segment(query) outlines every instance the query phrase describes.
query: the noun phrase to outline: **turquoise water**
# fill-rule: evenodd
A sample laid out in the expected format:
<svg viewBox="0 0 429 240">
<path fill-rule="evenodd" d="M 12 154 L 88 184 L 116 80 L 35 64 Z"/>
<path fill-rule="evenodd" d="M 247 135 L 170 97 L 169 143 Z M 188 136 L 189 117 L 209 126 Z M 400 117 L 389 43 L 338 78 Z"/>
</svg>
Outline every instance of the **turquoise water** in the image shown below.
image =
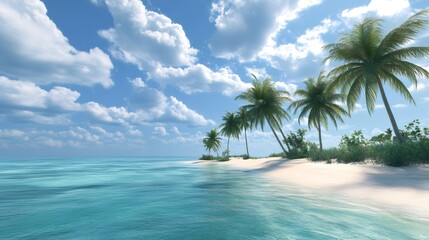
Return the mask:
<svg viewBox="0 0 429 240">
<path fill-rule="evenodd" d="M 0 160 L 0 239 L 390 239 L 429 239 L 429 223 L 410 219 L 399 213 L 382 211 L 356 204 L 346 200 L 277 185 L 253 173 L 227 169 L 223 166 L 202 164 L 185 164 L 183 158 L 102 158 L 98 159 L 43 159 L 21 160 Z"/>
</svg>

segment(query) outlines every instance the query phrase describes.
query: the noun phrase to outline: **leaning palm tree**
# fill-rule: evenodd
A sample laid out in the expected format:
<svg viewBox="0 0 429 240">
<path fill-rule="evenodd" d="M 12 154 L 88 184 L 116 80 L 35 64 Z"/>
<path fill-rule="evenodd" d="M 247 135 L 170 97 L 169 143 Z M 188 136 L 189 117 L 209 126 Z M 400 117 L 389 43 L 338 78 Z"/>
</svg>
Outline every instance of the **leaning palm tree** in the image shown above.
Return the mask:
<svg viewBox="0 0 429 240">
<path fill-rule="evenodd" d="M 263 81 L 260 81 L 253 75 L 253 86 L 245 92 L 236 97 L 236 99 L 241 99 L 250 103 L 242 107 L 248 112 L 252 127 L 260 126 L 262 130 L 267 122 L 284 153 L 287 154 L 287 152 L 279 138 L 275 130 L 281 130 L 282 119 L 290 119 L 289 114 L 281 106 L 286 102 L 291 101 L 289 94 L 285 91 L 279 91 L 275 89 L 272 81 L 268 78 Z"/>
<path fill-rule="evenodd" d="M 398 27 L 392 30 L 383 37 L 380 19 L 368 18 L 361 23 L 355 25 L 349 33 L 342 36 L 338 43 L 328 44 L 325 48 L 329 54 L 325 61 L 329 60 L 340 61 L 345 63 L 333 69 L 329 74 L 334 79 L 332 83 L 332 87 L 341 87 L 343 93 L 347 94 L 347 107 L 352 110 L 358 101 L 363 89 L 365 94 L 367 109 L 370 114 L 373 112 L 378 93 L 380 93 L 394 131 L 399 141 L 403 142 L 404 138 L 400 132 L 386 96 L 384 85 L 390 85 L 394 90 L 398 92 L 408 101 L 415 104 L 414 100 L 407 88 L 397 76 L 402 76 L 408 78 L 413 84 L 417 84 L 417 79 L 420 77 L 429 78 L 429 72 L 423 68 L 406 60 L 409 58 L 425 58 L 429 57 L 429 47 L 412 47 L 407 45 L 414 40 L 415 37 L 429 22 L 425 17 L 429 14 L 429 8 L 416 14 L 411 17 Z"/>
<path fill-rule="evenodd" d="M 246 146 L 246 152 L 248 157 L 249 157 L 249 153 L 247 137 L 247 129 L 249 129 L 251 124 L 247 111 L 243 108 L 239 108 L 238 112 L 236 114 L 239 120 L 240 129 L 244 131 L 245 140 Z"/>
<path fill-rule="evenodd" d="M 294 113 L 295 115 L 300 108 L 301 112 L 298 118 L 299 123 L 304 117 L 308 117 L 308 126 L 310 130 L 312 126 L 318 130 L 319 140 L 319 146 L 320 150 L 323 150 L 321 131 L 321 125 L 323 124 L 326 130 L 328 127 L 328 119 L 329 117 L 337 128 L 337 120 L 344 122 L 341 115 L 348 115 L 347 111 L 343 109 L 340 105 L 335 102 L 343 100 L 343 95 L 334 92 L 333 88 L 329 88 L 329 83 L 327 80 L 325 75 L 321 72 L 317 79 L 313 78 L 308 78 L 305 82 L 305 89 L 299 89 L 294 94 L 302 98 L 293 102 L 289 108 L 295 108 Z"/>
<path fill-rule="evenodd" d="M 203 139 L 203 143 L 205 147 L 205 149 L 209 151 L 209 156 L 211 151 L 212 150 L 217 152 L 221 146 L 221 139 L 216 129 L 213 129 L 206 133 L 206 137 Z"/>
<path fill-rule="evenodd" d="M 240 125 L 240 121 L 236 114 L 228 112 L 224 115 L 222 119 L 223 123 L 220 125 L 221 129 L 221 134 L 227 137 L 228 137 L 227 146 L 227 154 L 229 157 L 229 147 L 230 137 L 237 138 L 238 140 L 241 130 Z"/>
</svg>

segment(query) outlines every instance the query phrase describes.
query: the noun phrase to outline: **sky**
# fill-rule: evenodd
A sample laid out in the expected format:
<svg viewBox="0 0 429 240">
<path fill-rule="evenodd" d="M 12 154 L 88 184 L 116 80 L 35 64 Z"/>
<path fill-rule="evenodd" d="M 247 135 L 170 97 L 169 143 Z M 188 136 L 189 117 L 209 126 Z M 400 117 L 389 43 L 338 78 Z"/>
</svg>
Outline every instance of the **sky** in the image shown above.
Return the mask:
<svg viewBox="0 0 429 240">
<path fill-rule="evenodd" d="M 260 79 L 271 78 L 277 89 L 292 92 L 303 87 L 303 80 L 335 67 L 337 63 L 321 63 L 327 55 L 323 50 L 324 45 L 335 42 L 355 24 L 367 17 L 382 18 L 385 34 L 418 11 L 429 7 L 429 3 L 423 0 L 214 0 L 5 0 L 0 2 L 0 157 L 69 156 L 199 156 L 205 152 L 202 141 L 206 132 L 218 127 L 224 114 L 235 111 L 245 103 L 234 98 L 250 87 L 252 73 Z M 354 112 L 337 129 L 331 125 L 323 133 L 324 147 L 331 147 L 338 144 L 342 135 L 361 129 L 368 138 L 391 127 L 380 97 L 373 115 L 368 114 L 363 97 Z M 412 105 L 388 87 L 386 93 L 400 128 L 414 119 L 419 119 L 423 126 L 429 126 L 429 79 L 420 79 L 417 87 L 404 78 L 417 104 Z M 281 151 L 269 128 L 251 130 L 248 134 L 250 155 L 262 156 Z M 283 123 L 285 133 L 307 127 L 305 120 L 298 123 L 296 114 Z M 429 27 L 408 44 L 415 46 L 429 46 Z M 244 139 L 231 139 L 231 154 L 245 154 Z M 429 59 L 412 60 L 429 71 Z M 309 141 L 317 141 L 317 131 L 309 130 L 306 136 Z M 222 149 L 227 148 L 225 139 Z"/>
</svg>

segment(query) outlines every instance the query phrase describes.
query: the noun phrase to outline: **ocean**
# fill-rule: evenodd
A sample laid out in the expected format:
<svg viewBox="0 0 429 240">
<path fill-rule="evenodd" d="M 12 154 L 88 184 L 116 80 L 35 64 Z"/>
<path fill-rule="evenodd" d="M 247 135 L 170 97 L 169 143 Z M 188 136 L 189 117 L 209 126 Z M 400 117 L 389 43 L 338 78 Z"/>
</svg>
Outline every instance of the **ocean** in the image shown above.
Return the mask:
<svg viewBox="0 0 429 240">
<path fill-rule="evenodd" d="M 146 157 L 144 158 L 92 158 L 6 159 L 0 160 L 0 239 L 170 239 L 373 239 L 429 239 L 429 221 L 419 220 L 394 210 L 384 210 L 348 199 L 277 183 L 269 180 L 253 172 L 231 169 L 219 164 L 189 164 L 190 158 L 174 158 Z"/>
</svg>

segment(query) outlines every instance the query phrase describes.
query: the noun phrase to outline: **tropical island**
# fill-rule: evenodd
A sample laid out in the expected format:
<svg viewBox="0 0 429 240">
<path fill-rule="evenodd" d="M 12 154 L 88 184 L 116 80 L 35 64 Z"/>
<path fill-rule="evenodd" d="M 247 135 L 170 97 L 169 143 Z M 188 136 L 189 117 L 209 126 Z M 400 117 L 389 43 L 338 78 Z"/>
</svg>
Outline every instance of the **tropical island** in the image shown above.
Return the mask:
<svg viewBox="0 0 429 240">
<path fill-rule="evenodd" d="M 419 78 L 429 79 L 429 71 L 407 59 L 429 58 L 429 47 L 409 46 L 416 35 L 428 26 L 429 9 L 426 9 L 414 15 L 384 36 L 381 19 L 367 18 L 360 23 L 355 24 L 351 31 L 342 35 L 338 42 L 326 45 L 323 49 L 329 53 L 325 61 L 336 61 L 340 64 L 326 73 L 322 70 L 318 76 L 307 78 L 304 89 L 298 89 L 293 93 L 277 90 L 271 79 L 259 80 L 253 75 L 252 87 L 235 98 L 246 103 L 234 113 L 228 112 L 222 118 L 222 123 L 218 129 L 211 129 L 202 142 L 209 155 L 203 155 L 200 160 L 214 160 L 225 161 L 227 165 L 263 173 L 270 177 L 301 186 L 348 194 L 354 197 L 411 209 L 417 212 L 429 213 L 429 135 L 429 128 L 420 126 L 420 122 L 417 118 L 400 129 L 397 123 L 385 91 L 385 87 L 390 87 L 411 103 L 415 104 L 413 96 L 399 77 L 405 77 L 417 86 Z M 339 122 L 344 123 L 363 95 L 370 116 L 373 112 L 378 94 L 381 98 L 392 126 L 381 133 L 367 140 L 359 129 L 350 135 L 343 135 L 339 147 L 323 149 L 322 128 L 328 129 L 329 120 L 337 128 Z M 268 126 L 282 151 L 267 158 L 251 158 L 247 141 L 247 130 L 258 128 L 263 130 Z M 319 143 L 310 142 L 305 139 L 306 129 L 300 129 L 286 135 L 282 129 L 283 122 L 291 119 L 290 112 L 298 115 L 298 121 L 306 123 L 309 129 L 317 129 Z M 231 139 L 238 139 L 243 135 L 246 145 L 246 154 L 230 157 L 229 143 Z M 226 150 L 219 154 L 222 144 L 222 136 L 227 137 Z M 216 157 L 210 154 L 216 152 Z"/>
</svg>

